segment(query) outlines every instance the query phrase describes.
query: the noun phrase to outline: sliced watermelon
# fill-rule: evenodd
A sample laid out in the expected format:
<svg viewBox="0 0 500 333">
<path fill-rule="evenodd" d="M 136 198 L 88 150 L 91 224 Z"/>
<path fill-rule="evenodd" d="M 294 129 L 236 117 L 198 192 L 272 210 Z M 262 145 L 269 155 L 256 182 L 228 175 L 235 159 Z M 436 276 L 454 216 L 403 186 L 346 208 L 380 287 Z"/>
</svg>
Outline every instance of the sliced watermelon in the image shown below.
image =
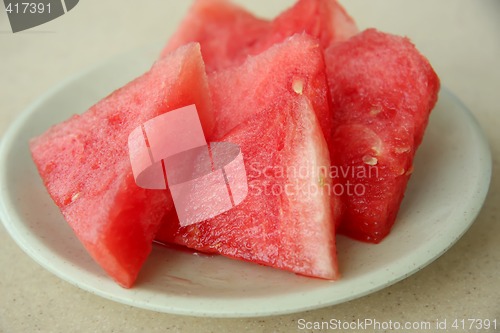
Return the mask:
<svg viewBox="0 0 500 333">
<path fill-rule="evenodd" d="M 328 104 L 328 91 L 325 73 L 325 65 L 321 48 L 316 40 L 305 34 L 292 36 L 281 43 L 275 45 L 265 52 L 253 57 L 249 57 L 243 65 L 216 72 L 209 76 L 209 84 L 216 116 L 216 137 L 220 137 L 261 110 L 270 108 L 274 105 L 279 105 L 292 96 L 299 94 L 309 97 L 318 118 L 325 137 L 330 138 L 332 122 L 331 113 Z"/>
<path fill-rule="evenodd" d="M 243 62 L 251 47 L 261 36 L 266 34 L 270 31 L 271 25 L 269 21 L 257 18 L 246 10 L 226 0 L 196 0 L 194 4 L 180 25 L 177 31 L 171 38 L 162 52 L 162 57 L 179 47 L 190 42 L 200 42 L 208 73 L 217 69 L 229 67 L 236 61 Z"/>
<path fill-rule="evenodd" d="M 311 104 L 306 97 L 297 94 L 294 98 L 278 99 L 270 108 L 261 110 L 250 119 L 232 130 L 223 140 L 237 144 L 241 147 L 248 177 L 249 191 L 245 200 L 233 209 L 214 218 L 188 227 L 181 227 L 171 218 L 165 222 L 156 238 L 163 242 L 174 242 L 200 251 L 219 253 L 229 257 L 253 262 L 305 275 L 329 279 L 338 278 L 334 237 L 334 225 L 330 206 L 328 169 L 330 164 L 327 146 Z"/>
<path fill-rule="evenodd" d="M 336 44 L 326 50 L 326 58 L 328 77 L 334 115 L 334 134 L 330 146 L 332 161 L 344 186 L 343 200 L 345 207 L 340 228 L 340 232 L 360 240 L 378 243 L 389 233 L 398 212 L 412 169 L 413 158 L 423 136 L 430 113 L 436 102 L 440 84 L 437 76 L 428 61 L 422 56 L 408 39 L 390 35 L 369 29 L 345 42 Z M 346 193 L 350 185 L 352 194 Z M 353 188 L 358 185 L 356 193 Z"/>
<path fill-rule="evenodd" d="M 166 211 L 172 207 L 172 201 L 167 191 L 152 191 L 139 188 L 135 183 L 131 168 L 128 151 L 128 136 L 134 128 L 159 115 L 186 105 L 196 104 L 206 133 L 211 134 L 214 125 L 206 75 L 199 45 L 193 43 L 179 49 L 155 64 L 150 71 L 108 96 L 81 115 L 76 115 L 67 121 L 53 127 L 39 137 L 31 141 L 32 155 L 49 193 L 78 237 L 95 261 L 117 282 L 124 287 L 131 287 L 135 280 L 141 267 L 151 250 L 154 236 Z"/>
<path fill-rule="evenodd" d="M 208 72 L 214 71 L 242 64 L 249 55 L 256 55 L 261 53 L 277 43 L 281 43 L 287 38 L 295 34 L 304 32 L 320 40 L 320 44 L 324 48 L 335 42 L 346 40 L 358 32 L 356 25 L 352 19 L 336 0 L 300 0 L 291 8 L 280 15 L 272 22 L 258 18 L 242 8 L 225 0 L 197 0 L 176 32 L 162 51 L 162 57 L 172 50 L 186 43 L 195 41 L 200 43 Z"/>
<path fill-rule="evenodd" d="M 304 32 L 318 39 L 322 48 L 326 48 L 334 43 L 346 40 L 358 33 L 358 29 L 354 21 L 340 4 L 335 0 L 299 0 L 295 5 L 276 17 L 272 23 L 272 32 L 264 36 L 257 42 L 253 48 L 252 53 L 256 54 L 265 50 L 275 43 L 279 43 L 285 38 L 297 33 Z"/>
<path fill-rule="evenodd" d="M 329 193 L 331 188 L 330 179 L 319 173 L 320 166 L 329 168 L 329 155 L 317 116 L 323 112 L 328 112 L 327 90 L 323 57 L 318 42 L 307 35 L 296 35 L 260 54 L 249 58 L 243 65 L 215 73 L 208 77 L 217 120 L 218 141 L 226 141 L 241 145 L 250 187 L 248 197 L 236 208 L 215 218 L 190 227 L 180 228 L 171 211 L 156 239 L 162 242 L 175 242 L 201 251 L 220 253 L 230 257 L 251 261 L 307 275 L 333 279 L 337 277 L 334 243 L 334 221 L 338 218 L 331 213 Z M 291 173 L 302 169 L 307 171 L 305 180 Z M 287 195 L 284 190 L 297 188 L 305 190 Z M 311 188 L 320 190 L 316 193 L 308 193 Z M 331 120 L 323 125 L 331 126 Z"/>
</svg>

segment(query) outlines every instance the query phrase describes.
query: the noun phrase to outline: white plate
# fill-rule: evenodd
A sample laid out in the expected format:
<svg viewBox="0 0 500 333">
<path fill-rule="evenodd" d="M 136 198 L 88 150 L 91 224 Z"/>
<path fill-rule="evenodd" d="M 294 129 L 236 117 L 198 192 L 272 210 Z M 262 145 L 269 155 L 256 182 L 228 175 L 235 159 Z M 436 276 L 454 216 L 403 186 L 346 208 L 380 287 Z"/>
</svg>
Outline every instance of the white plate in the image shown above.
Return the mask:
<svg viewBox="0 0 500 333">
<path fill-rule="evenodd" d="M 45 190 L 30 157 L 28 140 L 75 113 L 81 113 L 105 95 L 147 69 L 157 54 L 157 50 L 141 50 L 113 60 L 60 85 L 37 101 L 13 124 L 5 135 L 0 150 L 0 193 L 1 217 L 9 233 L 24 251 L 40 264 L 61 278 L 81 288 L 115 301 L 155 311 L 202 316 L 227 317 L 261 316 L 297 312 L 341 303 L 370 293 L 397 282 L 427 265 L 446 251 L 469 227 L 478 213 L 487 193 L 491 174 L 491 157 L 486 140 L 474 118 L 452 94 L 444 90 L 434 111 L 423 143 L 417 155 L 415 170 L 396 224 L 391 234 L 379 245 L 362 244 L 339 236 L 338 247 L 342 280 L 331 282 L 302 277 L 258 265 L 230 260 L 219 256 L 209 257 L 161 247 L 155 247 L 134 288 L 127 291 L 118 286 L 92 261 L 78 241 Z"/>
</svg>

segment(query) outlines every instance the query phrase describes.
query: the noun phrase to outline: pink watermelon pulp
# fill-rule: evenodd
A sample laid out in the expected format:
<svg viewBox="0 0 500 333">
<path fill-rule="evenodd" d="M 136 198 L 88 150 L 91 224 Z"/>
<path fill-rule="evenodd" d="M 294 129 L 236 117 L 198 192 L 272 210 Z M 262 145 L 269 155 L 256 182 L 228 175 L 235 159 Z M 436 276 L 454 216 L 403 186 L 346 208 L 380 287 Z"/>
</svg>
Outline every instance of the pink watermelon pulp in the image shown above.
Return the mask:
<svg viewBox="0 0 500 333">
<path fill-rule="evenodd" d="M 222 69 L 242 64 L 249 55 L 256 55 L 261 53 L 277 43 L 281 43 L 287 38 L 298 33 L 306 33 L 318 39 L 323 48 L 338 41 L 342 41 L 356 34 L 358 30 L 354 22 L 336 0 L 300 0 L 291 8 L 280 15 L 273 21 L 264 20 L 256 17 L 244 9 L 226 0 L 196 0 L 189 12 L 174 35 L 169 41 L 162 52 L 162 56 L 174 49 L 188 42 L 200 42 L 204 59 L 209 73 Z"/>
<path fill-rule="evenodd" d="M 176 32 L 164 48 L 162 55 L 166 54 L 172 49 L 187 42 L 196 41 L 200 42 L 203 54 L 209 73 L 216 72 L 210 76 L 211 89 L 218 121 L 216 133 L 218 138 L 242 120 L 247 118 L 250 109 L 255 109 L 255 103 L 248 103 L 246 109 L 232 104 L 230 97 L 225 99 L 224 75 L 228 76 L 233 74 L 223 69 L 239 66 L 252 56 L 260 54 L 297 33 L 304 33 L 316 39 L 321 51 L 333 44 L 344 41 L 358 32 L 358 28 L 353 20 L 336 0 L 300 0 L 292 7 L 282 13 L 271 22 L 257 18 L 245 10 L 225 0 L 197 0 Z M 317 100 L 323 98 L 322 85 L 313 84 L 316 80 L 311 80 L 311 85 L 305 87 L 312 102 L 328 145 L 331 146 L 333 138 L 331 134 L 333 111 L 329 105 Z M 249 69 L 249 73 L 242 77 L 242 82 L 233 82 L 242 89 L 231 89 L 233 93 L 239 94 L 243 98 L 248 98 L 246 85 L 253 86 L 252 80 L 261 81 L 252 75 L 253 69 Z M 283 68 L 273 71 L 276 77 L 290 74 L 287 69 L 298 64 L 287 65 L 284 54 L 282 61 Z M 254 98 L 259 101 L 269 95 L 265 91 L 270 84 L 276 87 L 276 84 L 266 82 Z M 263 67 L 260 74 L 275 80 L 267 68 Z M 332 205 L 338 213 L 340 206 L 336 197 L 332 196 Z M 291 55 L 289 60 L 305 59 Z M 322 77 L 324 73 L 317 73 L 317 77 Z M 315 93 L 316 87 L 320 87 L 319 91 Z M 296 87 L 300 90 L 300 81 Z M 305 61 L 306 66 L 312 62 Z M 239 102 L 234 98 L 234 104 Z M 334 179 L 335 184 L 340 180 Z M 337 224 L 341 221 L 336 219 Z"/>
<path fill-rule="evenodd" d="M 270 266 L 304 275 L 328 279 L 338 279 L 334 229 L 340 224 L 340 232 L 357 239 L 377 243 L 388 234 L 396 218 L 412 168 L 413 158 L 423 136 L 430 112 L 436 102 L 439 80 L 428 62 L 407 39 L 368 30 L 351 38 L 357 31 L 355 23 L 335 0 L 301 0 L 272 21 L 264 20 L 225 0 L 196 0 L 195 4 L 150 71 L 98 103 L 86 112 L 52 128 L 31 142 L 32 155 L 49 193 L 80 240 L 97 263 L 122 286 L 131 287 L 151 249 L 153 239 L 180 244 L 194 249 Z M 195 225 L 180 228 L 169 191 L 146 190 L 135 185 L 126 143 L 132 130 L 158 115 L 191 104 L 196 104 L 207 139 L 230 142 L 241 146 L 250 189 L 247 198 L 232 210 Z M 334 184 L 349 188 L 349 184 L 358 185 L 362 192 L 335 194 Z M 339 178 L 331 180 L 331 163 L 338 171 Z"/>
<path fill-rule="evenodd" d="M 336 218 L 331 212 L 329 192 L 331 185 L 327 175 L 319 174 L 320 167 L 327 171 L 330 166 L 328 151 L 318 120 L 318 114 L 326 120 L 328 109 L 327 89 L 323 56 L 317 41 L 306 35 L 296 35 L 255 57 L 249 57 L 243 65 L 215 73 L 208 77 L 216 116 L 217 134 L 229 133 L 220 139 L 241 146 L 251 189 L 248 197 L 238 206 L 229 212 L 213 219 L 188 228 L 182 228 L 167 219 L 156 239 L 162 242 L 174 242 L 202 251 L 216 252 L 231 257 L 268 265 L 306 275 L 332 279 L 337 277 L 334 237 L 334 222 Z M 306 180 L 291 174 L 306 169 Z M 322 125 L 330 126 L 332 120 Z M 292 189 L 288 196 L 286 189 Z M 317 190 L 318 194 L 310 192 Z"/>
<path fill-rule="evenodd" d="M 108 96 L 85 112 L 49 129 L 45 134 L 31 141 L 32 156 L 49 193 L 80 240 L 97 263 L 122 286 L 131 288 L 142 265 L 152 248 L 152 241 L 166 210 L 173 206 L 169 191 L 150 191 L 138 187 L 133 177 L 128 152 L 128 136 L 132 130 L 147 120 L 174 109 L 187 105 L 196 104 L 206 132 L 210 135 L 214 125 L 205 70 L 198 44 L 189 44 L 172 53 L 154 65 L 150 71 Z"/>
<path fill-rule="evenodd" d="M 269 21 L 257 18 L 252 14 L 227 0 L 196 0 L 194 4 L 180 25 L 176 33 L 172 36 L 162 52 L 162 57 L 179 47 L 190 42 L 197 42 L 201 44 L 203 57 L 208 72 L 223 68 L 229 67 L 237 60 L 243 62 L 242 54 L 246 54 L 262 35 L 267 34 L 271 27 Z"/>
<path fill-rule="evenodd" d="M 412 169 L 413 158 L 422 138 L 431 112 L 436 102 L 439 89 L 439 79 L 427 60 L 420 54 L 409 40 L 383 33 L 370 29 L 352 38 L 348 41 L 331 46 L 326 52 L 327 71 L 334 115 L 334 134 L 330 150 L 334 165 L 340 170 L 347 171 L 341 181 L 343 185 L 352 184 L 361 185 L 358 195 L 343 196 L 344 207 L 340 232 L 360 240 L 378 243 L 388 234 L 396 218 Z"/>
<path fill-rule="evenodd" d="M 271 32 L 263 36 L 254 46 L 252 52 L 254 54 L 260 53 L 275 44 L 294 34 L 303 32 L 313 37 L 317 38 L 322 48 L 326 48 L 332 44 L 346 40 L 358 33 L 358 29 L 354 21 L 336 0 L 299 0 L 295 5 L 282 13 L 272 21 L 272 25 Z"/>
<path fill-rule="evenodd" d="M 320 170 L 328 170 L 330 163 L 327 147 L 312 106 L 305 96 L 296 95 L 266 109 L 262 109 L 250 119 L 235 128 L 221 140 L 237 144 L 241 147 L 247 172 L 249 191 L 248 195 L 242 203 L 229 211 L 209 220 L 187 227 L 179 227 L 170 216 L 157 235 L 157 239 L 163 242 L 172 242 L 205 252 L 219 253 L 232 258 L 249 261 L 305 275 L 335 280 L 338 276 L 334 235 L 334 226 L 328 189 L 331 184 L 327 174 L 322 174 Z M 308 174 L 300 175 L 299 170 L 309 169 Z"/>
<path fill-rule="evenodd" d="M 216 137 L 221 137 L 236 126 L 249 119 L 261 109 L 269 107 L 273 104 L 280 104 L 291 95 L 301 94 L 308 97 L 318 118 L 325 137 L 330 137 L 332 124 L 332 117 L 328 102 L 328 91 L 325 73 L 325 65 L 322 52 L 317 41 L 306 34 L 292 36 L 282 43 L 278 43 L 260 55 L 253 57 L 249 57 L 243 65 L 216 72 L 209 75 L 209 83 L 216 119 Z M 274 122 L 271 117 L 268 122 Z"/>
</svg>

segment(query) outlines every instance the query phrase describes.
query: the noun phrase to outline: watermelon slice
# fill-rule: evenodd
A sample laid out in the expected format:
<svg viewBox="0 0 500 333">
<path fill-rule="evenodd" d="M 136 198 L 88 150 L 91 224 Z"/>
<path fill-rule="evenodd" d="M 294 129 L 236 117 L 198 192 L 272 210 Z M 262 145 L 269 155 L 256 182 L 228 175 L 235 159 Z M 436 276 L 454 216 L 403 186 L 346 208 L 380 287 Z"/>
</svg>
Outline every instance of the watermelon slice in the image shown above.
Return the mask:
<svg viewBox="0 0 500 333">
<path fill-rule="evenodd" d="M 422 56 L 408 39 L 390 35 L 369 29 L 345 42 L 333 45 L 326 50 L 326 58 L 328 77 L 334 115 L 334 134 L 330 146 L 332 161 L 344 187 L 343 200 L 345 207 L 340 228 L 340 232 L 357 239 L 370 242 L 378 243 L 388 234 L 394 222 L 412 171 L 413 158 L 422 139 L 430 113 L 436 102 L 440 84 L 437 76 L 428 61 Z M 346 194 L 348 184 L 358 187 L 357 193 Z"/>
<path fill-rule="evenodd" d="M 208 73 L 221 68 L 229 67 L 237 60 L 243 62 L 252 45 L 262 36 L 270 31 L 271 25 L 269 21 L 257 18 L 252 14 L 240 7 L 225 0 L 196 0 L 189 12 L 162 52 L 162 57 L 181 46 L 190 42 L 199 42 L 202 46 L 202 52 Z"/>
<path fill-rule="evenodd" d="M 209 83 L 217 120 L 216 132 L 220 134 L 231 130 L 226 136 L 217 136 L 220 140 L 235 143 L 241 146 L 251 189 L 248 197 L 236 208 L 218 217 L 187 228 L 180 228 L 174 213 L 170 213 L 156 239 L 164 243 L 173 242 L 206 252 L 216 252 L 231 257 L 255 262 L 307 275 L 332 279 L 337 277 L 334 243 L 334 221 L 338 218 L 332 214 L 329 195 L 332 185 L 325 175 L 318 174 L 320 166 L 329 168 L 329 155 L 317 115 L 328 117 L 321 113 L 329 112 L 327 89 L 323 56 L 317 40 L 304 34 L 296 35 L 260 54 L 249 58 L 243 65 L 218 72 L 209 76 Z M 305 191 L 285 195 L 284 189 L 297 182 Z M 310 178 L 302 179 L 285 173 L 301 170 Z M 331 120 L 323 124 L 330 133 Z M 317 194 L 307 192 L 311 188 L 320 190 Z M 271 194 L 273 189 L 279 192 L 275 195 Z M 338 203 L 333 199 L 334 208 Z"/>
<path fill-rule="evenodd" d="M 261 38 L 253 47 L 252 53 L 256 54 L 265 50 L 271 46 L 294 34 L 304 32 L 318 39 L 322 48 L 326 48 L 334 43 L 346 40 L 358 33 L 358 29 L 354 21 L 340 4 L 335 0 L 298 0 L 295 5 L 276 17 L 272 23 L 271 33 L 261 37 Z"/>
<path fill-rule="evenodd" d="M 186 43 L 195 41 L 201 44 L 203 56 L 209 73 L 218 70 L 242 64 L 249 55 L 256 55 L 261 53 L 277 43 L 281 43 L 287 38 L 295 34 L 304 32 L 320 40 L 321 46 L 325 48 L 333 43 L 345 40 L 358 32 L 356 25 L 352 19 L 336 0 L 300 0 L 291 8 L 280 15 L 272 22 L 258 18 L 242 8 L 225 0 L 197 0 L 176 32 L 167 44 L 162 52 L 162 57 L 172 50 Z"/>
<path fill-rule="evenodd" d="M 67 121 L 53 127 L 39 137 L 31 141 L 32 156 L 49 193 L 78 237 L 95 261 L 117 282 L 124 287 L 131 287 L 152 248 L 152 241 L 166 210 L 172 207 L 171 195 L 166 191 L 150 191 L 140 188 L 135 184 L 128 153 L 128 134 L 146 121 L 168 111 L 187 105 L 196 104 L 206 133 L 211 134 L 214 125 L 206 75 L 199 45 L 193 43 L 180 48 L 155 64 L 150 71 L 108 96 L 81 115 L 76 115 Z"/>
<path fill-rule="evenodd" d="M 325 137 L 331 138 L 332 117 L 328 103 L 328 91 L 325 73 L 325 65 L 321 48 L 316 40 L 305 34 L 292 36 L 283 42 L 275 45 L 265 52 L 253 57 L 249 57 L 243 65 L 219 71 L 209 75 L 209 84 L 216 116 L 216 124 L 215 136 L 219 138 L 238 125 L 250 118 L 261 109 L 269 108 L 273 104 L 282 104 L 284 100 L 299 94 L 308 97 L 318 118 Z"/>
<path fill-rule="evenodd" d="M 296 94 L 295 98 L 278 99 L 276 104 L 267 109 L 263 109 L 249 120 L 232 130 L 223 140 L 237 144 L 241 147 L 248 176 L 249 192 L 245 200 L 233 209 L 214 218 L 188 227 L 181 227 L 171 218 L 165 222 L 157 236 L 158 241 L 173 242 L 201 251 L 219 253 L 232 258 L 249 261 L 305 275 L 329 279 L 337 279 L 338 275 L 334 237 L 334 225 L 330 206 L 328 169 L 330 165 L 328 149 L 311 104 L 307 98 Z M 302 173 L 298 170 L 309 170 Z"/>
</svg>

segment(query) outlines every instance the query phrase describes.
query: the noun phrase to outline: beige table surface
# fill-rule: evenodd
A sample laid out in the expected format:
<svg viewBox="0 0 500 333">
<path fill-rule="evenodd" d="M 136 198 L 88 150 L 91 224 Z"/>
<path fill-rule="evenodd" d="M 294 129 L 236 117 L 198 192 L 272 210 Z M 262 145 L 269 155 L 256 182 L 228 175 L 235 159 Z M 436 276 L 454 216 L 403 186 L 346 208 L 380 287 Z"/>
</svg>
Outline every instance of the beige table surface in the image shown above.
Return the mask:
<svg viewBox="0 0 500 333">
<path fill-rule="evenodd" d="M 494 160 L 493 177 L 489 195 L 482 211 L 474 224 L 461 240 L 444 255 L 426 268 L 403 281 L 376 293 L 347 303 L 306 313 L 255 319 L 213 319 L 186 317 L 152 312 L 118 304 L 83 291 L 54 276 L 23 253 L 1 226 L 0 229 L 0 332 L 237 332 L 293 332 L 298 330 L 297 323 L 300 318 L 312 321 L 335 319 L 346 320 L 372 318 L 382 321 L 434 321 L 438 319 L 496 318 L 500 327 L 500 178 L 498 174 L 500 166 L 500 0 L 427 0 L 421 1 L 343 0 L 345 5 L 362 28 L 374 26 L 389 32 L 408 35 L 431 61 L 446 86 L 461 98 L 478 119 L 489 138 Z M 167 27 L 178 22 L 190 2 L 177 0 L 112 1 L 83 0 L 69 14 L 27 32 L 12 34 L 4 11 L 0 9 L 0 133 L 4 132 L 12 120 L 27 106 L 47 90 L 69 76 L 111 57 L 142 45 L 168 39 Z M 272 11 L 258 11 L 266 1 L 248 1 L 247 6 L 255 8 L 261 15 L 272 16 L 292 1 L 271 1 Z"/>
</svg>

